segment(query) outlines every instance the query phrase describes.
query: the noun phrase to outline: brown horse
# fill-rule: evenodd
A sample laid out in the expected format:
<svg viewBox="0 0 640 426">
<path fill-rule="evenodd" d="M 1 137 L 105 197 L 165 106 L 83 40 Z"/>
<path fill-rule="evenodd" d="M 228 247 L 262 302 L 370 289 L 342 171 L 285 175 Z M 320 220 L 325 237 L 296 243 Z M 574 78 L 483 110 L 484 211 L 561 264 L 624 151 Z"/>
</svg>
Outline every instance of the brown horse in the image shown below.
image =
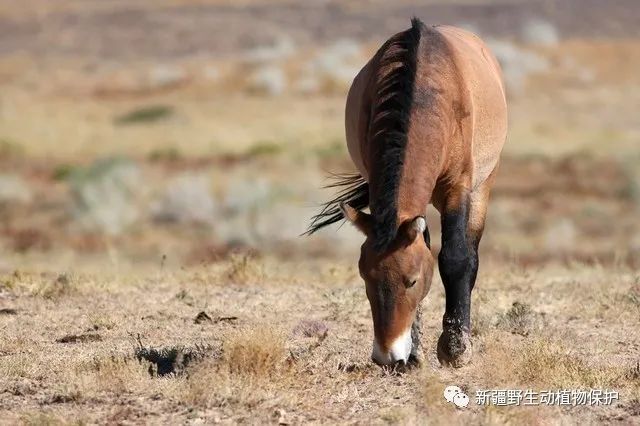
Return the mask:
<svg viewBox="0 0 640 426">
<path fill-rule="evenodd" d="M 346 175 L 333 187 L 342 187 L 342 191 L 313 219 L 309 233 L 345 218 L 354 224 L 367 237 L 361 249 L 359 268 L 371 307 L 374 329 L 373 361 L 382 364 L 405 363 L 418 355 L 418 307 L 430 288 L 435 261 L 430 249 L 430 241 L 425 218 L 426 208 L 431 202 L 441 214 L 442 242 L 437 261 L 447 297 L 442 331 L 437 347 L 438 359 L 445 365 L 461 366 L 471 359 L 470 318 L 470 299 L 478 268 L 478 247 L 483 231 L 489 196 L 507 131 L 506 99 L 499 65 L 484 43 L 476 36 L 461 29 L 447 26 L 426 26 L 414 17 L 411 28 L 390 38 L 356 76 L 349 92 L 346 107 L 346 133 L 349 153 L 361 175 Z M 360 210 L 368 206 L 371 214 Z"/>
</svg>

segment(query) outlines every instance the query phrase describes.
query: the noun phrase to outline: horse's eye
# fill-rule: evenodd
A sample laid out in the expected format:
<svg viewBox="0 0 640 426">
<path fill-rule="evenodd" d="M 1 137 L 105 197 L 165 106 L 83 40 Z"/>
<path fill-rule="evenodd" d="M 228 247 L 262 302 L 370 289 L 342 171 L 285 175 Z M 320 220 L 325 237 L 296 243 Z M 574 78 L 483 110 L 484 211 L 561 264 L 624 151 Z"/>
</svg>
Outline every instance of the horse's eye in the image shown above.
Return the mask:
<svg viewBox="0 0 640 426">
<path fill-rule="evenodd" d="M 406 285 L 406 288 L 410 288 L 414 286 L 417 282 L 417 279 L 411 279 L 413 280 L 408 280 L 405 285 Z"/>
</svg>

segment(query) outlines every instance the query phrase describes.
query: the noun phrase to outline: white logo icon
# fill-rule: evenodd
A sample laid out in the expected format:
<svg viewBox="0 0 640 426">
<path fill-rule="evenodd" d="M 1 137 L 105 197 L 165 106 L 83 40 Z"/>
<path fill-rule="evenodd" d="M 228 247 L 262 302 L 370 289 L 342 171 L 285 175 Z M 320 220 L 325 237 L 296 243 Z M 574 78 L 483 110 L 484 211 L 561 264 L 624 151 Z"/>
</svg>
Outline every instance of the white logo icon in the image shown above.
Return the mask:
<svg viewBox="0 0 640 426">
<path fill-rule="evenodd" d="M 464 393 L 462 391 L 458 386 L 447 386 L 444 391 L 444 396 L 447 401 L 456 405 L 457 407 L 462 408 L 467 407 L 469 402 L 469 397 Z"/>
</svg>

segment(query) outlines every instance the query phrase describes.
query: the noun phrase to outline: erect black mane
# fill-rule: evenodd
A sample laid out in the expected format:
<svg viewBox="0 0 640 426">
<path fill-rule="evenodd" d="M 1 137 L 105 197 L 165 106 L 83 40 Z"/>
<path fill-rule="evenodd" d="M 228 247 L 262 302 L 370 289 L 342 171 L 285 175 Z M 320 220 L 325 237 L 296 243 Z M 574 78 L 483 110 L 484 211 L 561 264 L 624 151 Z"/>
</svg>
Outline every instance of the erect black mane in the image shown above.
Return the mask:
<svg viewBox="0 0 640 426">
<path fill-rule="evenodd" d="M 414 87 L 420 38 L 424 25 L 418 18 L 413 18 L 411 28 L 393 38 L 385 48 L 379 63 L 381 69 L 391 69 L 376 82 L 375 102 L 372 108 L 372 119 L 369 132 L 370 142 L 372 149 L 373 168 L 370 186 L 370 207 L 373 218 L 372 238 L 375 250 L 379 252 L 385 251 L 396 236 L 399 224 L 397 222 L 397 207 L 398 195 L 408 137 L 409 124 L 414 97 Z"/>
<path fill-rule="evenodd" d="M 341 176 L 340 180 L 329 187 L 344 187 L 335 198 L 325 203 L 320 213 L 313 217 L 312 222 L 306 234 L 311 234 L 324 227 L 344 219 L 338 204 L 345 202 L 358 210 L 369 206 L 373 217 L 372 240 L 376 252 L 384 252 L 396 236 L 398 230 L 397 215 L 397 204 L 398 194 L 408 136 L 409 125 L 413 101 L 415 78 L 420 38 L 425 25 L 418 19 L 413 18 L 409 29 L 396 35 L 383 45 L 378 54 L 377 72 L 370 124 L 368 135 L 372 150 L 373 168 L 371 182 L 367 183 L 360 175 Z"/>
</svg>

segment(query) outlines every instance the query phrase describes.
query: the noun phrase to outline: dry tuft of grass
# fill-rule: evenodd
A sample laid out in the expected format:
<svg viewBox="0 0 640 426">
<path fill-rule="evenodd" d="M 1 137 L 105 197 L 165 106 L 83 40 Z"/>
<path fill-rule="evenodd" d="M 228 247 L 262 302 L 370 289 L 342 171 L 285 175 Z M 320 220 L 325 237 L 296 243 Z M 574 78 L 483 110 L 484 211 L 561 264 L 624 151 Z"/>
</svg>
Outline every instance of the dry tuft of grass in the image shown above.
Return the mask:
<svg viewBox="0 0 640 426">
<path fill-rule="evenodd" d="M 243 376 L 262 377 L 267 377 L 277 372 L 282 368 L 286 353 L 285 348 L 285 341 L 282 334 L 270 328 L 260 328 L 237 333 L 225 341 L 223 345 L 223 354 L 220 367 L 227 369 L 232 374 Z"/>
<path fill-rule="evenodd" d="M 226 280 L 236 284 L 254 284 L 263 280 L 265 276 L 264 268 L 261 262 L 254 256 L 248 253 L 230 255 L 229 264 L 224 274 Z"/>
<path fill-rule="evenodd" d="M 541 328 L 542 322 L 539 314 L 533 311 L 530 305 L 516 301 L 508 311 L 499 319 L 498 324 L 501 327 L 515 334 L 526 336 L 532 332 Z"/>
<path fill-rule="evenodd" d="M 58 275 L 54 280 L 43 280 L 33 288 L 32 293 L 33 295 L 42 297 L 46 299 L 51 299 L 56 300 L 62 297 L 74 294 L 78 292 L 76 281 L 73 276 L 65 273 Z"/>
<path fill-rule="evenodd" d="M 280 332 L 270 328 L 259 327 L 254 329 L 240 330 L 232 333 L 223 341 L 223 354 L 219 359 L 209 358 L 189 369 L 187 381 L 178 397 L 190 404 L 201 407 L 239 405 L 249 408 L 267 403 L 277 405 L 286 393 L 279 395 L 283 388 L 293 384 L 294 372 L 287 360 L 284 335 Z"/>
<path fill-rule="evenodd" d="M 135 391 L 139 385 L 149 380 L 147 370 L 149 366 L 132 359 L 115 355 L 98 357 L 88 362 L 83 362 L 76 366 L 74 374 L 78 375 L 81 388 L 81 395 L 85 395 L 89 396 L 98 393 L 108 392 L 114 394 L 121 394 Z"/>
</svg>

